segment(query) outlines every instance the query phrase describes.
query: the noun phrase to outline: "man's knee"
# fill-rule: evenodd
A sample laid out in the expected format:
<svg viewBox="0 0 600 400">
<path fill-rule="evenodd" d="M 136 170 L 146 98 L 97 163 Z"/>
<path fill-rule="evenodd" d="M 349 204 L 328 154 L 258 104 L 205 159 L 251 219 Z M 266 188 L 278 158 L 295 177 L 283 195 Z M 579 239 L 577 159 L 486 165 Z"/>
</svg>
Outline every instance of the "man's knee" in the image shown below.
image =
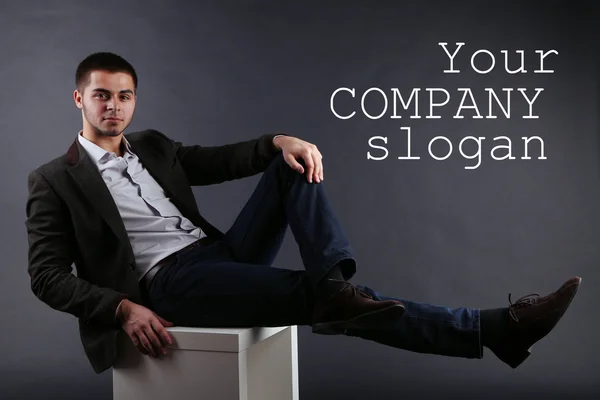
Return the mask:
<svg viewBox="0 0 600 400">
<path fill-rule="evenodd" d="M 268 167 L 273 168 L 280 170 L 285 173 L 291 172 L 293 169 L 287 162 L 284 157 L 282 152 L 279 152 L 273 159 Z M 304 169 L 305 168 L 305 164 L 302 164 Z"/>
</svg>

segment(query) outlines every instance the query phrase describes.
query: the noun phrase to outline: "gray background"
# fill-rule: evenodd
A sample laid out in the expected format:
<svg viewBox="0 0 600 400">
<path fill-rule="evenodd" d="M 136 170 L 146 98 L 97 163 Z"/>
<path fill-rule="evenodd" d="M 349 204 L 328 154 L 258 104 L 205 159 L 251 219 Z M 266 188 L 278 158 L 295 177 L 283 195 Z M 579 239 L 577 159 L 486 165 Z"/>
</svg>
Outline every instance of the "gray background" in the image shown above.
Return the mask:
<svg viewBox="0 0 600 400">
<path fill-rule="evenodd" d="M 298 2 L 294 5 L 275 2 L 201 3 L 165 1 L 79 2 L 5 1 L 0 4 L 0 109 L 2 200 L 0 291 L 0 399 L 111 399 L 111 373 L 95 375 L 85 358 L 73 316 L 55 312 L 31 295 L 27 271 L 27 242 L 24 224 L 28 171 L 66 151 L 82 124 L 72 98 L 74 69 L 79 61 L 93 51 L 114 51 L 134 64 L 140 77 L 137 111 L 129 131 L 153 127 L 189 144 L 217 145 L 252 138 L 267 132 L 284 131 L 317 144 L 324 155 L 325 184 L 332 203 L 354 247 L 360 268 L 353 282 L 370 285 L 381 292 L 428 303 L 472 307 L 506 306 L 509 291 L 515 296 L 555 290 L 568 276 L 583 276 L 582 288 L 564 319 L 518 370 L 511 370 L 486 350 L 484 360 L 466 360 L 410 353 L 354 338 L 314 336 L 307 327 L 299 330 L 300 394 L 303 399 L 477 397 L 523 394 L 534 398 L 571 393 L 571 399 L 599 393 L 597 364 L 599 355 L 596 288 L 600 282 L 599 211 L 600 167 L 598 121 L 597 7 L 574 2 L 490 2 L 485 6 L 463 2 Z M 343 122 L 329 111 L 329 95 L 340 86 L 356 87 L 359 94 L 373 86 L 409 93 L 412 88 L 444 87 L 454 95 L 439 120 L 382 119 L 375 121 L 359 116 Z M 520 119 L 527 107 L 515 95 L 511 120 L 452 120 L 460 99 L 456 87 L 471 87 L 483 113 L 488 112 L 484 87 L 545 88 L 534 105 L 538 120 Z M 259 179 L 253 178 L 195 190 L 201 211 L 223 231 L 229 227 Z M 494 72 L 482 76 L 469 69 L 469 55 L 482 47 L 492 51 L 525 49 L 528 70 L 537 68 L 535 49 L 556 49 L 560 55 L 547 57 L 547 65 L 555 74 L 507 75 L 499 57 Z M 456 146 L 464 135 L 485 136 L 482 164 L 476 171 L 463 168 L 474 163 L 457 153 L 442 163 L 427 156 L 427 142 L 436 135 L 448 136 Z M 543 136 L 547 160 L 494 161 L 488 156 L 493 137 L 505 135 L 513 139 L 515 157 L 523 156 L 521 136 Z M 388 136 L 390 155 L 385 161 L 367 161 L 368 139 L 377 135 Z M 438 42 L 466 41 L 455 63 L 461 74 L 442 74 L 448 63 Z M 275 264 L 282 267 L 302 268 L 291 232 Z M 423 158 L 418 161 L 399 161 L 396 157 L 407 153 L 401 125 L 413 128 L 413 152 Z M 347 110 L 360 106 L 359 99 L 339 103 Z M 372 99 L 372 113 L 382 104 Z"/>
</svg>

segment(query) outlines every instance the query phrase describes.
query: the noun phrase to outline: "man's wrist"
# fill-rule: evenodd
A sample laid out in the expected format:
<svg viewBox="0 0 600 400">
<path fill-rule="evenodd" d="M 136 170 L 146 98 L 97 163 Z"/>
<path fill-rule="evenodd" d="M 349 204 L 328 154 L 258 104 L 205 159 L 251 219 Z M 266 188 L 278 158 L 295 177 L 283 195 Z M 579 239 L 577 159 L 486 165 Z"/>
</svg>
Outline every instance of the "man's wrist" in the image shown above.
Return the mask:
<svg viewBox="0 0 600 400">
<path fill-rule="evenodd" d="M 115 320 L 117 321 L 121 321 L 124 311 L 125 304 L 126 298 L 123 298 L 119 303 L 116 309 L 115 314 Z"/>
<path fill-rule="evenodd" d="M 280 143 L 279 145 L 280 140 L 276 140 L 281 137 L 286 136 L 285 134 L 278 134 L 274 136 L 272 140 L 273 145 L 277 150 L 281 150 L 281 148 Z"/>
</svg>

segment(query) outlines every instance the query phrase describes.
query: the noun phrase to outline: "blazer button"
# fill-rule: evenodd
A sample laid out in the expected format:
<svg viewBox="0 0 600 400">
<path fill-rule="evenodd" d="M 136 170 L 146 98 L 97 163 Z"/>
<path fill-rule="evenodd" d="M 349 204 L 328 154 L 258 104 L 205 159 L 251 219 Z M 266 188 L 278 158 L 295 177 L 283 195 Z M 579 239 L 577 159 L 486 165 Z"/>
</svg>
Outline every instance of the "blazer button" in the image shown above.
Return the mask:
<svg viewBox="0 0 600 400">
<path fill-rule="evenodd" d="M 130 269 L 133 270 L 135 269 L 135 264 L 132 262 L 130 265 Z"/>
</svg>

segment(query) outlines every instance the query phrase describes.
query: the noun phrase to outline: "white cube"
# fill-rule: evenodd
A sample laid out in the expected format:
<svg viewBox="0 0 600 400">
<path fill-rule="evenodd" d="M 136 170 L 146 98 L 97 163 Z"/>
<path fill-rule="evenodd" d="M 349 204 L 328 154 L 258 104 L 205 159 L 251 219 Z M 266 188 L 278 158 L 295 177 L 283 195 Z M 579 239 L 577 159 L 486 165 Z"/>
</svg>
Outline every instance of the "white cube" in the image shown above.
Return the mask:
<svg viewBox="0 0 600 400">
<path fill-rule="evenodd" d="M 277 400 L 298 399 L 297 326 L 268 328 L 217 329 L 178 327 L 166 328 L 173 340 L 167 355 L 156 359 L 141 354 L 124 332 L 118 336 L 118 359 L 113 368 L 113 400 L 162 400 L 166 399 L 183 400 Z"/>
</svg>

